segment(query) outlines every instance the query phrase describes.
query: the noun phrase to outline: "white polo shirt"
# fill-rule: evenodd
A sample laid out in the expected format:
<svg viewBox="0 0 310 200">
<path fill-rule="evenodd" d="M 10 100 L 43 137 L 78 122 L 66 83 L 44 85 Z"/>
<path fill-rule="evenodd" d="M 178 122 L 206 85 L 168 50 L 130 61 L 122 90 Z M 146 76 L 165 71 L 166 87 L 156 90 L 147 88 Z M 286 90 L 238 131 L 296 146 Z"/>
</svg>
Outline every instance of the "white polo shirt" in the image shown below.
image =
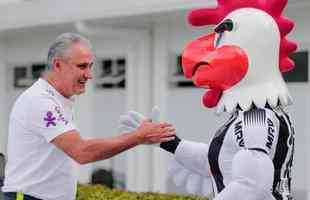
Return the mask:
<svg viewBox="0 0 310 200">
<path fill-rule="evenodd" d="M 3 190 L 5 192 L 21 192 L 45 200 L 74 200 L 76 195 L 77 175 L 77 168 L 78 164 L 61 150 L 51 143 L 54 138 L 63 133 L 72 130 L 76 128 L 73 122 L 73 100 L 64 97 L 59 93 L 45 80 L 39 79 L 17 99 L 11 112 L 9 125 L 8 148 L 8 160 L 5 171 L 5 180 Z"/>
</svg>

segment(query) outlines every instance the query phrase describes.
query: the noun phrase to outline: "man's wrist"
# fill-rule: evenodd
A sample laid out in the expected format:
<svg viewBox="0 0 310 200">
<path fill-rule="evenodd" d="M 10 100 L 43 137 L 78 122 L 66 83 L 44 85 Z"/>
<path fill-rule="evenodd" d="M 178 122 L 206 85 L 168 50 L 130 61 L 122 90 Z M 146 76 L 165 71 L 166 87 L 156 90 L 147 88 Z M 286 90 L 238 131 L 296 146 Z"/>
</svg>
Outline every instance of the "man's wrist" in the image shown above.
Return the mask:
<svg viewBox="0 0 310 200">
<path fill-rule="evenodd" d="M 135 140 L 137 143 L 139 145 L 144 143 L 144 139 L 143 135 L 139 129 L 136 129 L 132 135 L 134 135 L 135 139 Z"/>
</svg>

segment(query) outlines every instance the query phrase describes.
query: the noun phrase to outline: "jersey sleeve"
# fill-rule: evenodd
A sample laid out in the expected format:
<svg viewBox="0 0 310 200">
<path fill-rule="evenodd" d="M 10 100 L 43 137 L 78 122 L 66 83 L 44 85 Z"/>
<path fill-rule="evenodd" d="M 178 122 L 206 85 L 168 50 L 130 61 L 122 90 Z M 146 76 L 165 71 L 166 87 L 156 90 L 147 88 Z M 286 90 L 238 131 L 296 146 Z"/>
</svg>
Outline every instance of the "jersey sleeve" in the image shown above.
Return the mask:
<svg viewBox="0 0 310 200">
<path fill-rule="evenodd" d="M 243 146 L 248 149 L 263 151 L 269 155 L 271 151 L 276 144 L 279 132 L 279 121 L 276 116 L 274 112 L 268 109 L 254 109 L 249 111 L 241 112 L 234 125 L 234 134 L 236 141 L 239 145 L 239 146 Z"/>
<path fill-rule="evenodd" d="M 29 129 L 36 134 L 43 136 L 47 142 L 51 142 L 55 138 L 60 135 L 68 131 L 76 129 L 76 127 L 72 120 L 72 116 L 65 112 L 62 106 L 60 105 L 52 99 L 48 98 L 44 98 L 42 99 L 36 100 L 30 104 L 30 106 L 28 109 L 28 118 L 27 120 L 29 125 Z"/>
</svg>

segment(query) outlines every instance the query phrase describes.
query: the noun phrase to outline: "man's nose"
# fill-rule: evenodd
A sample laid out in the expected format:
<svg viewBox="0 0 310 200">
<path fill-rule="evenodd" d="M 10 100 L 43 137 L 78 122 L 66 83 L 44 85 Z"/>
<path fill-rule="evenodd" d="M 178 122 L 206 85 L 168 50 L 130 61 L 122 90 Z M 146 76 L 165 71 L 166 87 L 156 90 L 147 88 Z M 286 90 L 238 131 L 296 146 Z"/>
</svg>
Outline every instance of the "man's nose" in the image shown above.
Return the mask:
<svg viewBox="0 0 310 200">
<path fill-rule="evenodd" d="M 85 73 L 85 77 L 88 79 L 93 79 L 93 72 L 91 68 L 87 68 L 86 72 Z"/>
</svg>

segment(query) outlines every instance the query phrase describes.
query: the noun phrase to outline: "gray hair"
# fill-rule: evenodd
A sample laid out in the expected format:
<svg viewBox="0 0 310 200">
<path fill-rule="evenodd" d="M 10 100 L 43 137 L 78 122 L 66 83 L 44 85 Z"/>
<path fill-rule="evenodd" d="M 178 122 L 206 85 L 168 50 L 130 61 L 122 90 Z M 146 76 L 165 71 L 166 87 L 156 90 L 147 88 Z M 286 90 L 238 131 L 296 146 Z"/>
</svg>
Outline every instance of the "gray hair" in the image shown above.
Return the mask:
<svg viewBox="0 0 310 200">
<path fill-rule="evenodd" d="M 48 49 L 47 66 L 47 70 L 53 69 L 52 68 L 53 64 L 53 60 L 55 57 L 62 58 L 66 58 L 67 55 L 70 48 L 73 44 L 79 43 L 91 49 L 92 49 L 92 47 L 90 41 L 82 36 L 78 34 L 72 33 L 64 33 L 60 35 L 56 38 L 56 39 L 50 46 L 49 51 Z"/>
</svg>

